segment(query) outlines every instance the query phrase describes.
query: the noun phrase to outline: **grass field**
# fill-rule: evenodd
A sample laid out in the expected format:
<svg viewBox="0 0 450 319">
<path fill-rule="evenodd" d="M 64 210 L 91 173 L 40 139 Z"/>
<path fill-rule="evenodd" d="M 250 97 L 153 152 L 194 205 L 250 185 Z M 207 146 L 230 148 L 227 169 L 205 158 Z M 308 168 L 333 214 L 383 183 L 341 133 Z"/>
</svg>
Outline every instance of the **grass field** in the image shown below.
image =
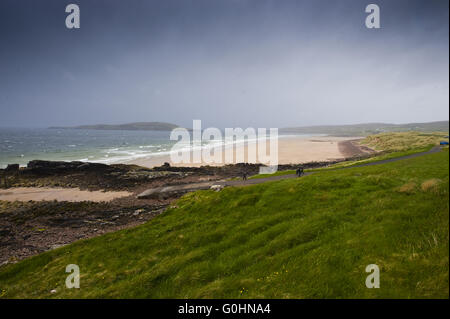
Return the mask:
<svg viewBox="0 0 450 319">
<path fill-rule="evenodd" d="M 448 132 L 432 132 L 428 133 L 424 132 L 416 132 L 406 132 L 384 133 L 368 136 L 360 142 L 377 150 L 381 150 L 389 152 L 398 152 L 412 150 L 419 150 L 429 148 L 435 145 L 439 145 L 440 141 L 444 140 L 448 141 Z"/>
<path fill-rule="evenodd" d="M 418 153 L 429 151 L 434 145 L 430 145 L 430 146 L 407 150 L 405 151 L 398 151 L 388 152 L 377 155 L 359 160 L 353 160 L 345 161 L 324 167 L 308 169 L 305 169 L 305 172 L 312 172 L 334 170 L 337 168 L 346 168 L 363 164 L 377 162 L 384 160 L 396 158 Z M 277 176 L 281 176 L 295 174 L 296 170 L 285 170 L 281 171 L 277 171 L 276 173 L 268 174 L 261 174 L 253 175 L 247 179 L 257 179 L 270 177 Z M 237 180 L 241 178 L 236 178 Z"/>
<path fill-rule="evenodd" d="M 138 227 L 105 235 L 66 246 L 0 269 L 0 296 L 7 298 L 218 298 L 449 298 L 449 154 L 447 149 L 439 153 L 376 166 L 321 172 L 303 178 L 279 181 L 238 188 L 230 187 L 219 192 L 203 191 L 187 194 L 165 213 Z M 81 271 L 81 289 L 65 289 L 65 267 L 69 264 L 78 264 Z M 380 268 L 380 289 L 365 288 L 365 266 L 376 263 Z"/>
<path fill-rule="evenodd" d="M 277 176 L 282 176 L 286 175 L 295 174 L 295 170 L 286 170 L 282 171 L 278 171 L 274 173 L 270 174 L 259 174 L 251 176 L 247 179 L 257 179 L 270 177 Z"/>
<path fill-rule="evenodd" d="M 334 164 L 326 167 L 306 170 L 307 171 L 319 171 L 332 170 L 338 168 L 346 168 L 358 165 L 377 162 L 392 159 L 419 153 L 425 152 L 431 150 L 434 145 L 429 145 L 429 146 L 412 149 L 401 151 L 384 152 L 378 155 L 377 155 L 359 160 L 354 160 L 346 161 Z"/>
<path fill-rule="evenodd" d="M 370 157 L 359 160 L 350 160 L 331 165 L 327 167 L 311 169 L 307 169 L 304 171 L 310 171 L 331 170 L 336 168 L 349 167 L 361 164 L 374 162 L 405 156 L 430 150 L 433 146 L 438 145 L 440 141 L 448 141 L 448 132 L 434 132 L 430 133 L 422 132 L 413 132 L 400 132 L 382 133 L 374 135 L 371 135 L 362 140 L 361 143 L 381 152 Z M 266 177 L 287 175 L 291 174 L 295 174 L 295 170 L 288 170 L 284 171 L 280 171 L 272 174 L 260 174 L 249 177 L 249 179 L 266 178 Z"/>
</svg>

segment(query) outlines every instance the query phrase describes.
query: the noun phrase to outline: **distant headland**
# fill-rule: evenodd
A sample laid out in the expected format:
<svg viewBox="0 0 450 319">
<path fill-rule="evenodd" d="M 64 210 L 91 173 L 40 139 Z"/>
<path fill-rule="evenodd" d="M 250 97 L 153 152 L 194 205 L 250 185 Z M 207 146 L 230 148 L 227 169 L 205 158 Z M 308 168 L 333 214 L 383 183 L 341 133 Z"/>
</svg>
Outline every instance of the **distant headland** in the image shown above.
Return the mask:
<svg viewBox="0 0 450 319">
<path fill-rule="evenodd" d="M 406 132 L 410 131 L 433 132 L 441 131 L 442 132 L 449 132 L 449 120 L 445 121 L 440 121 L 421 123 L 395 124 L 383 123 L 369 123 L 346 125 L 329 125 L 313 126 L 297 127 L 281 128 L 279 133 L 286 134 L 324 134 L 334 136 L 364 136 L 381 133 L 390 132 Z"/>
<path fill-rule="evenodd" d="M 154 131 L 170 131 L 180 126 L 174 124 L 162 122 L 133 122 L 135 123 L 117 124 L 118 125 L 108 124 L 84 125 L 67 127 L 65 126 L 57 126 L 49 127 L 49 129 L 80 129 L 103 130 L 131 130 Z"/>
</svg>

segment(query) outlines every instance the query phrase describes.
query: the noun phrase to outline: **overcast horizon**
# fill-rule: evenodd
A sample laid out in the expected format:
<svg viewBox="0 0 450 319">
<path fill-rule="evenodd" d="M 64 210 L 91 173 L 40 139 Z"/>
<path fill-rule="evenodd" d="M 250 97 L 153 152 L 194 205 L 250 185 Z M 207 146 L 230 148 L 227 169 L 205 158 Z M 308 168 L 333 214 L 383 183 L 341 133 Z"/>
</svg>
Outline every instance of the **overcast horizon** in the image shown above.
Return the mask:
<svg viewBox="0 0 450 319">
<path fill-rule="evenodd" d="M 104 123 L 106 122 L 98 123 L 83 123 L 72 125 L 61 125 L 39 126 L 14 126 L 8 125 L 0 126 L 0 128 L 7 129 L 43 129 L 59 127 L 68 128 L 87 125 L 112 125 L 129 124 L 143 122 L 161 122 L 159 121 L 134 121 L 132 122 L 112 122 Z M 349 123 L 327 124 L 301 125 L 289 126 L 279 126 L 275 128 L 281 129 L 294 128 L 308 127 L 321 126 L 346 126 L 355 125 L 378 124 L 405 125 L 408 124 L 420 124 L 440 122 L 449 122 L 449 120 L 444 120 L 440 121 L 416 122 L 395 123 L 387 122 L 367 122 Z M 179 125 L 181 127 L 192 129 L 192 122 L 191 125 Z M 227 128 L 227 126 L 217 126 L 220 130 Z M 202 129 L 205 129 L 210 126 L 202 124 Z M 167 122 L 162 122 L 165 123 L 178 125 L 179 123 Z M 240 126 L 244 129 L 251 126 L 245 125 Z M 253 126 L 256 128 L 260 126 Z"/>
<path fill-rule="evenodd" d="M 201 119 L 203 127 L 283 127 L 372 123 L 398 124 L 449 121 L 449 33 L 448 1 L 365 1 L 235 0 L 95 1 L 7 1 L 0 2 L 0 127 L 39 127 L 140 122 L 167 122 L 190 128 L 194 119 Z M 365 25 L 365 6 L 370 3 L 379 4 L 381 11 L 381 29 L 367 29 Z M 65 25 L 65 6 L 70 3 L 78 3 L 81 13 L 81 28 L 69 30 Z"/>
</svg>

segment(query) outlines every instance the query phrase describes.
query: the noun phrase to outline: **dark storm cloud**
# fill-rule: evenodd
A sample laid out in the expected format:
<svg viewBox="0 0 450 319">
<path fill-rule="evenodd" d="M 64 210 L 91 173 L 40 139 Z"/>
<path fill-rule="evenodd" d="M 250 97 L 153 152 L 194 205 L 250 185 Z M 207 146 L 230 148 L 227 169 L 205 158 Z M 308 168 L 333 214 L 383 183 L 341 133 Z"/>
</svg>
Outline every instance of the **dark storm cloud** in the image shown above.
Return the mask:
<svg viewBox="0 0 450 319">
<path fill-rule="evenodd" d="M 368 122 L 406 122 L 448 119 L 448 1 L 345 1 L 229 0 L 89 1 L 7 1 L 0 2 L 0 126 L 38 126 L 141 121 L 167 121 L 189 126 L 193 119 L 202 119 L 205 125 L 224 126 L 282 126 Z M 81 11 L 81 29 L 68 31 L 65 26 L 65 6 L 70 2 L 79 4 Z M 375 3 L 381 7 L 381 30 L 365 29 L 365 5 Z"/>
</svg>

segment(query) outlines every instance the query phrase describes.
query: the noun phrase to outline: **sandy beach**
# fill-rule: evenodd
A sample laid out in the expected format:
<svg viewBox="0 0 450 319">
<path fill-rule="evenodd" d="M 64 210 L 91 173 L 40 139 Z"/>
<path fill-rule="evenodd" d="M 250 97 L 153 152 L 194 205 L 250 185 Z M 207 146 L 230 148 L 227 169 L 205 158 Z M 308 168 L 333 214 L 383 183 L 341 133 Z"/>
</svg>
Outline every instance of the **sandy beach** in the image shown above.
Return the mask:
<svg viewBox="0 0 450 319">
<path fill-rule="evenodd" d="M 279 138 L 278 143 L 278 164 L 295 164 L 318 161 L 330 161 L 344 158 L 364 153 L 364 151 L 355 146 L 357 138 L 353 137 L 342 137 L 320 136 L 312 137 L 290 136 L 284 136 Z M 203 161 L 199 163 L 173 163 L 169 155 L 165 155 L 151 156 L 127 161 L 126 164 L 134 164 L 150 168 L 161 165 L 167 162 L 172 166 L 199 166 L 206 165 L 217 166 L 224 165 L 225 161 L 224 156 L 225 152 L 222 146 L 222 163 L 207 163 Z M 250 163 L 258 163 L 258 161 L 248 160 L 248 153 L 249 145 L 238 145 L 234 147 L 234 153 L 243 152 L 244 156 L 244 161 Z M 231 164 L 237 163 L 235 155 Z M 267 143 L 267 150 L 269 150 L 269 146 Z M 214 154 L 214 149 L 210 154 Z M 192 158 L 192 154 L 188 155 Z"/>
<path fill-rule="evenodd" d="M 282 165 L 297 164 L 315 162 L 324 162 L 341 160 L 349 157 L 363 155 L 374 151 L 358 144 L 359 139 L 354 138 L 322 136 L 312 137 L 284 136 L 278 139 L 278 164 Z M 14 187 L 4 190 L 0 190 L 0 200 L 9 201 L 50 201 L 54 200 L 76 202 L 82 201 L 105 202 L 118 198 L 132 195 L 132 193 L 124 190 L 119 191 L 81 190 L 72 186 L 71 188 L 35 187 Z M 124 162 L 127 164 L 136 164 L 143 167 L 151 168 L 156 166 L 160 166 L 167 162 L 172 166 L 185 167 L 196 167 L 208 165 L 218 167 L 228 164 L 233 164 L 245 162 L 254 164 L 261 163 L 256 156 L 256 159 L 248 156 L 249 149 L 254 149 L 257 155 L 257 143 L 244 143 L 235 145 L 221 146 L 222 156 L 221 162 L 217 163 L 206 162 L 203 157 L 201 162 L 193 163 L 175 163 L 171 161 L 170 155 L 156 155 Z M 235 155 L 230 162 L 225 160 L 225 155 L 231 149 Z M 209 154 L 213 154 L 221 149 L 217 147 L 208 149 Z M 235 156 L 240 151 L 244 160 Z M 266 143 L 266 150 L 270 149 L 269 141 Z M 186 151 L 188 156 L 192 156 L 192 151 Z M 189 182 L 196 182 L 195 178 Z M 108 185 L 107 181 L 104 185 Z"/>
<path fill-rule="evenodd" d="M 131 195 L 132 193 L 124 191 L 114 192 L 93 191 L 81 190 L 77 188 L 61 188 L 39 187 L 17 187 L 4 190 L 0 190 L 0 200 L 11 201 L 50 201 L 54 200 L 61 201 L 77 202 L 81 201 L 106 202 L 114 199 Z"/>
</svg>

